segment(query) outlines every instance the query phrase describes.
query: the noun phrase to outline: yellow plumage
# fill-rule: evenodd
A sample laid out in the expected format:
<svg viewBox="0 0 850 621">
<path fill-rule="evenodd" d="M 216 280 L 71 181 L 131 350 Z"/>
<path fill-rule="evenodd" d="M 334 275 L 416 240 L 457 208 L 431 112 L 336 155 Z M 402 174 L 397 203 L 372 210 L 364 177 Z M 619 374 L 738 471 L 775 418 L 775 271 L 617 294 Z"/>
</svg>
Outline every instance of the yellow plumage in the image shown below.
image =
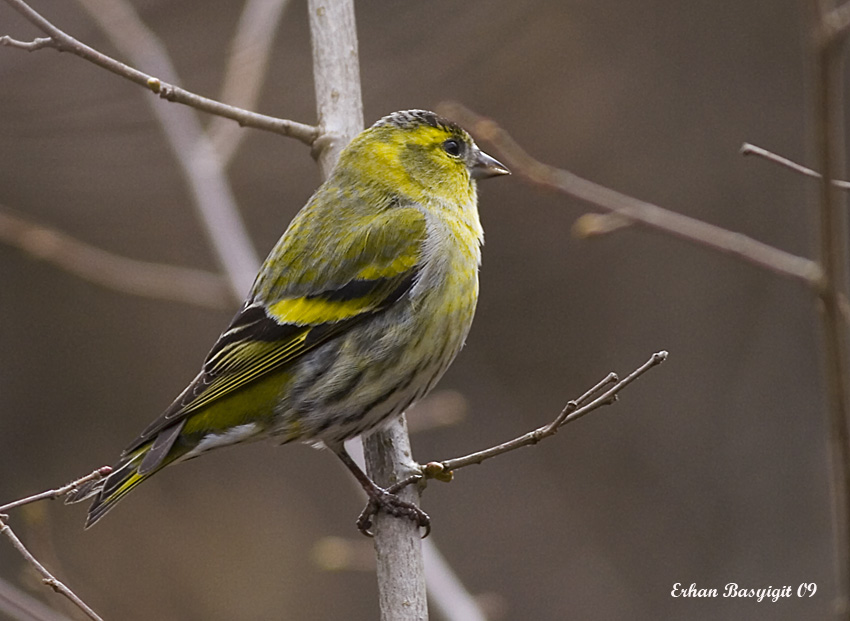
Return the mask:
<svg viewBox="0 0 850 621">
<path fill-rule="evenodd" d="M 336 168 L 294 219 L 265 262 L 244 305 L 212 349 L 197 377 L 164 413 L 127 448 L 108 479 L 86 486 L 71 496 L 71 502 L 95 496 L 86 526 L 97 521 L 137 484 L 169 464 L 197 456 L 213 448 L 266 437 L 324 443 L 344 461 L 372 497 L 394 515 L 406 515 L 423 524 L 427 516 L 376 487 L 353 463 L 343 449 L 344 440 L 371 430 L 390 417 L 397 416 L 434 386 L 461 348 L 471 324 L 478 295 L 478 270 L 483 233 L 478 215 L 475 179 L 508 173 L 502 165 L 480 151 L 465 131 L 429 112 L 416 110 L 390 114 L 354 139 L 342 153 Z"/>
</svg>

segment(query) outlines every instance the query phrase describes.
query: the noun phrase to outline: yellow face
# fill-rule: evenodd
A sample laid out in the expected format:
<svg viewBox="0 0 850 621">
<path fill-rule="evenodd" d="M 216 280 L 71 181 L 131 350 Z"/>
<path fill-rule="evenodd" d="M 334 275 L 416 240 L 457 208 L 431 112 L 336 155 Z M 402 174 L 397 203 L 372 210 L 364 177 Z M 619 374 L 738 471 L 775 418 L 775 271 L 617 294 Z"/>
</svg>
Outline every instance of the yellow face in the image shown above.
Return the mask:
<svg viewBox="0 0 850 621">
<path fill-rule="evenodd" d="M 418 202 L 451 202 L 464 204 L 475 200 L 475 189 L 470 173 L 480 152 L 471 138 L 464 130 L 429 113 L 405 112 L 392 115 L 383 119 L 358 137 L 349 147 L 339 165 L 356 167 L 363 178 L 408 196 Z"/>
</svg>

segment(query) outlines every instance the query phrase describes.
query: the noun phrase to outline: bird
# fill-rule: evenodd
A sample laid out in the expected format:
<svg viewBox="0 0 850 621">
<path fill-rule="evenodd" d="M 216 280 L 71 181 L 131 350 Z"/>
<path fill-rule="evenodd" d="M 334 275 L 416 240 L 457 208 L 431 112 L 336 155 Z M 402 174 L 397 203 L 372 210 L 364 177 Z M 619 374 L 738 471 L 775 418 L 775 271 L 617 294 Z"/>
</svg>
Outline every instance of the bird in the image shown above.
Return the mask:
<svg viewBox="0 0 850 621">
<path fill-rule="evenodd" d="M 196 377 L 162 414 L 125 448 L 107 476 L 81 485 L 66 497 L 68 503 L 93 498 L 84 526 L 89 529 L 139 484 L 166 467 L 225 446 L 267 438 L 281 444 L 299 440 L 332 450 L 352 473 L 369 497 L 368 514 L 383 511 L 430 529 L 428 514 L 373 482 L 347 453 L 343 442 L 381 427 L 428 394 L 462 348 L 471 326 L 479 292 L 478 273 L 484 236 L 478 210 L 477 180 L 511 174 L 503 164 L 480 149 L 466 130 L 431 111 L 414 109 L 390 113 L 354 138 L 342 151 L 334 169 L 294 218 L 265 260 L 242 307 L 212 347 Z M 364 509 L 357 527 L 370 536 L 371 520 Z"/>
</svg>

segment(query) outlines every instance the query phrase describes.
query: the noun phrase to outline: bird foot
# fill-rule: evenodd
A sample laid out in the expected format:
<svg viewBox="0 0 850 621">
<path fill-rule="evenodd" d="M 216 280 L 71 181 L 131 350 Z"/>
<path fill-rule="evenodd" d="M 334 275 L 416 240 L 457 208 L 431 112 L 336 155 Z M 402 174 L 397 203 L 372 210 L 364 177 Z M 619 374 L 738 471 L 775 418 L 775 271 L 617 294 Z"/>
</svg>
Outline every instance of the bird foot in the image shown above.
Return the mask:
<svg viewBox="0 0 850 621">
<path fill-rule="evenodd" d="M 386 489 L 377 487 L 369 495 L 369 500 L 357 520 L 356 524 L 361 533 L 370 537 L 375 536 L 371 529 L 373 525 L 372 518 L 380 511 L 395 517 L 411 519 L 419 528 L 425 528 L 424 538 L 431 534 L 430 516 L 414 504 L 400 499 L 395 492 L 418 480 L 420 476 L 413 476 Z"/>
</svg>

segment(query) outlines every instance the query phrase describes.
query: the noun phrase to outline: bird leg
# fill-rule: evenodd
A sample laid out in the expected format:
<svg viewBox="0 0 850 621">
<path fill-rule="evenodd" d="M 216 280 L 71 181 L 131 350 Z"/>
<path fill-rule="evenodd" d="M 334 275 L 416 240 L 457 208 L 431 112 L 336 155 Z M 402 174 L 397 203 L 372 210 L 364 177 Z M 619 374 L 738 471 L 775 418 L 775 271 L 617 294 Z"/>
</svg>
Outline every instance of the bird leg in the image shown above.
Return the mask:
<svg viewBox="0 0 850 621">
<path fill-rule="evenodd" d="M 371 529 L 373 516 L 382 511 L 395 517 L 402 517 L 412 520 L 421 528 L 425 528 L 424 539 L 430 532 L 430 516 L 414 504 L 400 499 L 396 493 L 409 485 L 418 481 L 422 478 L 422 474 L 414 474 L 386 488 L 382 488 L 372 481 L 354 461 L 342 446 L 333 450 L 358 481 L 366 493 L 369 500 L 357 520 L 356 524 L 361 533 L 370 537 L 375 536 Z"/>
</svg>

